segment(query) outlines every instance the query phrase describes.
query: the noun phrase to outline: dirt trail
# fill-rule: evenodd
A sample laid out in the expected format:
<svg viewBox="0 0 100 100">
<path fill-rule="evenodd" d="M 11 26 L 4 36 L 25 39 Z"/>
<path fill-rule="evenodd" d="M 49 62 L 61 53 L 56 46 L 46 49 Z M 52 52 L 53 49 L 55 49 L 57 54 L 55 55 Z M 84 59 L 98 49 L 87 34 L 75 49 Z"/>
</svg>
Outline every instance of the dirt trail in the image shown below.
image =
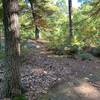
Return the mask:
<svg viewBox="0 0 100 100">
<path fill-rule="evenodd" d="M 47 94 L 42 97 L 36 99 L 43 100 L 100 100 L 100 63 L 100 59 L 93 57 L 94 58 L 90 61 L 86 60 L 83 61 L 78 57 L 75 58 L 77 59 L 69 58 L 65 55 L 63 56 L 54 55 L 47 51 L 46 46 L 44 42 L 39 41 L 35 43 L 39 47 L 33 50 L 32 48 L 26 57 L 26 60 L 24 64 L 23 64 L 25 71 L 23 72 L 27 72 L 26 69 L 28 70 L 28 74 L 30 77 L 29 72 L 33 78 L 31 78 L 29 79 L 33 88 L 32 92 L 34 90 L 36 94 L 35 97 L 40 96 L 40 94 Z M 31 94 L 31 100 L 35 100 L 33 99 Z M 27 84 L 29 84 L 28 81 Z M 34 85 L 33 83 L 34 80 Z"/>
<path fill-rule="evenodd" d="M 36 48 L 30 48 L 28 49 L 23 52 L 22 57 L 21 77 L 21 83 L 25 90 L 24 91 L 28 98 L 28 100 L 100 100 L 100 59 L 93 57 L 93 59 L 91 61 L 87 60 L 82 61 L 79 57 L 76 57 L 76 59 L 72 58 L 67 58 L 69 57 L 65 55 L 63 56 L 54 55 L 47 51 L 46 44 L 45 42 L 41 41 L 35 42 L 37 41 L 32 41 L 32 43 L 36 45 Z M 42 94 L 42 98 L 41 96 Z"/>
</svg>

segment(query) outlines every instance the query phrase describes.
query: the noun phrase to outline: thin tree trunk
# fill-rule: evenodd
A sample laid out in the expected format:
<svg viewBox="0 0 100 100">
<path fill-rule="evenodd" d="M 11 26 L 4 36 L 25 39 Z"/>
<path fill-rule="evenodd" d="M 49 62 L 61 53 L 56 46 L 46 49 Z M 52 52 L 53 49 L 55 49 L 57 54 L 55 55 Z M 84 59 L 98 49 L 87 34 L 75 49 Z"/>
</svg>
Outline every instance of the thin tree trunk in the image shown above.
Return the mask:
<svg viewBox="0 0 100 100">
<path fill-rule="evenodd" d="M 19 69 L 20 65 L 20 51 L 19 36 L 19 30 L 18 15 L 18 1 L 16 0 L 2 0 L 3 6 L 3 19 L 5 40 L 5 47 L 6 59 L 5 74 L 5 91 L 4 89 L 5 96 L 10 97 L 16 96 L 21 94 L 20 73 Z"/>
<path fill-rule="evenodd" d="M 69 44 L 71 44 L 72 39 L 73 35 L 72 28 L 72 0 L 68 0 L 68 4 L 69 16 Z"/>
<path fill-rule="evenodd" d="M 37 25 L 35 25 L 35 38 L 36 40 L 39 39 L 39 29 Z"/>
<path fill-rule="evenodd" d="M 39 31 L 40 31 L 37 25 L 36 26 L 37 22 L 36 24 L 37 17 L 36 14 L 33 3 L 31 0 L 29 0 L 31 6 L 32 14 L 34 20 L 35 26 L 35 38 L 36 40 L 39 39 Z"/>
</svg>

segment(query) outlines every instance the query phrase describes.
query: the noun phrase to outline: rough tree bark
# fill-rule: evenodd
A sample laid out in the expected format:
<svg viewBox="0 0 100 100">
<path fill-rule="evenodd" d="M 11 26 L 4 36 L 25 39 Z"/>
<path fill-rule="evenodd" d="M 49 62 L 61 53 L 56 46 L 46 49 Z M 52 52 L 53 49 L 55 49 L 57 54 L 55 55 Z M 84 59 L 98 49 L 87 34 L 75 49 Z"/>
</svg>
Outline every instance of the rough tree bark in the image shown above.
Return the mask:
<svg viewBox="0 0 100 100">
<path fill-rule="evenodd" d="M 72 0 L 68 0 L 68 8 L 69 12 L 68 10 L 69 14 L 69 38 L 68 36 L 69 40 L 69 45 L 71 43 L 73 35 L 72 28 Z"/>
<path fill-rule="evenodd" d="M 35 26 L 35 38 L 36 40 L 39 39 L 39 31 L 40 31 L 38 26 L 36 22 L 38 20 L 37 17 L 35 10 L 35 8 L 33 4 L 32 0 L 29 0 L 31 6 L 32 14 L 34 20 Z"/>
<path fill-rule="evenodd" d="M 2 41 L 1 36 L 1 32 L 0 34 L 0 51 L 2 49 L 1 44 L 2 46 L 1 42 L 2 43 L 1 39 Z"/>
<path fill-rule="evenodd" d="M 37 25 L 35 25 L 35 39 L 38 40 L 39 38 L 39 29 Z"/>
<path fill-rule="evenodd" d="M 11 97 L 16 96 L 21 94 L 21 90 L 20 77 L 20 73 L 19 69 L 20 65 L 20 59 L 19 61 L 20 55 L 20 51 L 19 36 L 19 29 L 18 14 L 18 0 L 2 0 L 3 6 L 3 21 L 4 27 L 5 43 L 5 48 L 6 58 L 5 73 L 5 90 L 4 92 L 6 97 Z"/>
</svg>

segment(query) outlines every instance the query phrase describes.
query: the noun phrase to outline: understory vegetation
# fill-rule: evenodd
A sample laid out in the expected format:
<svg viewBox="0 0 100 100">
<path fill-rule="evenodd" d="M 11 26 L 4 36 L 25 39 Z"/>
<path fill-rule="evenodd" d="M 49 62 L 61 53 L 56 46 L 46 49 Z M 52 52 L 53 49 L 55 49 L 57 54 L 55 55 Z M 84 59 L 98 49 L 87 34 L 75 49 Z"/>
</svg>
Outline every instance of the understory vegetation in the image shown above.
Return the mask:
<svg viewBox="0 0 100 100">
<path fill-rule="evenodd" d="M 73 49 L 73 47 L 77 46 L 77 49 L 88 49 L 93 47 L 100 48 L 100 21 L 99 12 L 95 12 L 99 10 L 99 5 L 100 5 L 97 0 L 95 1 L 84 1 L 84 2 L 79 8 L 75 8 L 73 5 L 72 11 L 72 15 L 73 27 L 72 27 L 73 32 L 71 44 L 69 44 L 69 36 L 68 38 L 69 33 L 68 22 L 69 24 L 68 12 L 68 8 L 65 0 L 59 0 L 54 3 L 53 1 L 46 0 L 45 2 L 43 1 L 36 2 L 36 6 L 37 8 L 35 12 L 36 14 L 36 22 L 35 22 L 39 28 L 40 34 L 40 38 L 45 40 L 48 41 L 48 48 L 50 49 L 54 49 L 63 52 L 65 46 L 67 49 L 67 46 Z M 30 6 L 22 0 L 22 1 L 19 2 L 20 7 L 20 11 L 19 20 L 21 29 L 20 32 L 21 33 L 20 36 L 21 41 L 24 42 L 24 40 L 33 39 L 35 38 L 35 28 L 34 19 L 32 16 Z M 0 30 L 1 37 L 4 36 L 3 33 L 2 20 L 1 18 L 0 25 Z M 2 43 L 1 41 L 0 48 L 2 48 Z M 99 53 L 99 49 L 94 49 L 98 51 Z M 43 7 L 43 4 L 44 5 L 46 6 Z M 1 7 L 1 11 L 2 13 L 2 9 Z M 1 17 L 2 19 L 2 15 L 1 13 Z M 90 51 L 93 52 L 94 54 L 94 51 Z M 34 1 L 33 3 L 35 3 Z M 42 7 L 42 10 L 41 8 Z M 90 48 L 87 48 L 88 47 Z"/>
</svg>

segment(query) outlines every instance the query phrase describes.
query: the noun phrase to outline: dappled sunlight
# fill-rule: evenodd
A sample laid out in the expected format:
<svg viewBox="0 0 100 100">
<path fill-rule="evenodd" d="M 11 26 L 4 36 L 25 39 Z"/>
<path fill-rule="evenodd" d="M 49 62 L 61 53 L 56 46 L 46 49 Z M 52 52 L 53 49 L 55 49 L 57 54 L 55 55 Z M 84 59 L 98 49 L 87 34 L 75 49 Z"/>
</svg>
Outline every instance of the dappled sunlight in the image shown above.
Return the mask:
<svg viewBox="0 0 100 100">
<path fill-rule="evenodd" d="M 41 51 L 40 54 L 47 54 L 47 52 L 45 51 Z"/>
<path fill-rule="evenodd" d="M 57 58 L 60 57 L 60 58 L 64 56 L 62 55 L 63 56 L 55 55 L 48 55 L 48 57 L 52 58 L 53 57 Z"/>
<path fill-rule="evenodd" d="M 96 89 L 98 88 L 96 88 L 89 83 L 85 82 L 84 82 L 80 84 L 80 86 L 74 88 L 74 90 L 78 93 L 83 95 L 81 96 L 83 96 L 91 100 L 100 100 L 100 91 L 98 90 Z"/>
</svg>

